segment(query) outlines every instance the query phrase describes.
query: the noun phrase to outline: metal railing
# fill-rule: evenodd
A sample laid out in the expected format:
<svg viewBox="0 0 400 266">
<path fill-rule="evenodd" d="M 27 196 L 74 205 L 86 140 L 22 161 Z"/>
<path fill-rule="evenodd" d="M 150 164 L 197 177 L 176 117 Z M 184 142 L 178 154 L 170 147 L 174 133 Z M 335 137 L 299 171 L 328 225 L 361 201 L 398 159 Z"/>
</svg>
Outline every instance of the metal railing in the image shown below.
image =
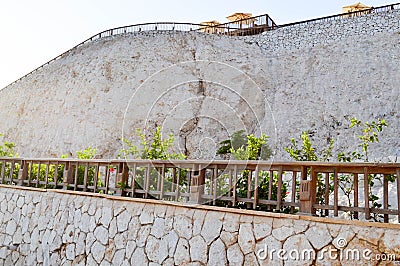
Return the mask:
<svg viewBox="0 0 400 266">
<path fill-rule="evenodd" d="M 156 23 L 147 23 L 124 26 L 106 30 L 94 35 L 61 54 L 55 57 L 37 68 L 18 79 L 11 83 L 4 88 L 6 88 L 31 75 L 37 71 L 68 54 L 73 50 L 86 44 L 102 38 L 123 34 L 142 32 L 151 31 L 168 31 L 166 30 L 175 31 L 191 31 L 200 29 L 201 24 L 188 23 L 166 22 L 158 22 Z"/>
<path fill-rule="evenodd" d="M 192 23 L 166 22 L 158 22 L 154 23 L 145 23 L 119 27 L 106 30 L 94 35 L 61 54 L 52 59 L 30 72 L 6 86 L 6 88 L 16 83 L 66 55 L 73 50 L 86 44 L 102 38 L 118 35 L 132 33 L 155 31 L 179 31 L 183 32 L 188 31 L 201 31 L 211 33 L 208 25 Z M 266 30 L 272 29 L 277 26 L 268 15 L 261 15 L 256 17 L 218 25 L 212 28 L 213 33 L 223 34 L 233 36 L 243 35 L 247 32 L 247 35 L 256 34 Z M 253 30 L 248 26 L 253 24 Z M 251 22 L 251 24 L 245 24 Z"/>
<path fill-rule="evenodd" d="M 374 220 L 384 222 L 400 221 L 400 163 L 338 163 L 292 162 L 240 161 L 204 161 L 194 160 L 172 161 L 144 160 L 96 160 L 0 158 L 0 183 L 4 184 L 42 188 L 72 190 L 140 198 L 150 198 L 162 200 L 202 204 L 267 211 L 294 213 L 300 212 L 315 215 L 335 217 L 345 213 L 352 219 Z M 383 196 L 379 199 L 371 197 L 377 191 L 377 184 L 372 185 L 371 179 L 381 180 L 382 184 L 378 186 Z M 348 192 L 344 202 L 342 190 Z M 343 185 L 353 189 L 343 190 Z"/>
</svg>

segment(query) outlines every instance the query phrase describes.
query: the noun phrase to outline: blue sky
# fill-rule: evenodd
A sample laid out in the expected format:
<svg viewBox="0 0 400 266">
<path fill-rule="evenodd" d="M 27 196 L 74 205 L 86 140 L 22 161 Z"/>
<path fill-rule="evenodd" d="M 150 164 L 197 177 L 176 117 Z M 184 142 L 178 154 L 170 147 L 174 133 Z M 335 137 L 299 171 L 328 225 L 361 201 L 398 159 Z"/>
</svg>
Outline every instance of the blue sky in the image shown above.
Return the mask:
<svg viewBox="0 0 400 266">
<path fill-rule="evenodd" d="M 226 16 L 236 12 L 246 12 L 254 15 L 269 14 L 277 24 L 281 24 L 340 13 L 342 6 L 353 4 L 359 1 L 339 0 L 282 0 L 278 1 L 256 0 L 204 0 L 200 1 L 156 0 L 141 1 L 117 0 L 13 0 L 3 0 L 0 5 L 0 32 L 1 36 L 0 49 L 0 89 L 13 81 L 93 35 L 104 30 L 115 27 L 146 22 L 168 21 L 197 23 L 215 19 L 221 22 L 226 22 Z M 375 7 L 393 3 L 388 1 L 366 0 L 361 3 Z"/>
</svg>

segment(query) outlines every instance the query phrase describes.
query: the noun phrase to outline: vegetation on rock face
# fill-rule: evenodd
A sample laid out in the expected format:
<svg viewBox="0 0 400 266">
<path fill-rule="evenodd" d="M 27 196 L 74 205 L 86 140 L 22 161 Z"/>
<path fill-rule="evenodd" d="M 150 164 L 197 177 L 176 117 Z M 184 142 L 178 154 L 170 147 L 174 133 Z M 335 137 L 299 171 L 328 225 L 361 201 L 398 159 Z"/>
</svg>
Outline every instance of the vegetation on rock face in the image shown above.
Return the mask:
<svg viewBox="0 0 400 266">
<path fill-rule="evenodd" d="M 182 160 L 186 158 L 185 154 L 172 152 L 173 144 L 175 140 L 172 134 L 169 134 L 167 138 L 163 138 L 160 125 L 158 126 L 151 136 L 146 136 L 140 129 L 136 129 L 136 134 L 140 139 L 140 147 L 136 146 L 131 140 L 123 139 L 124 144 L 128 147 L 120 150 L 119 157 L 127 159 L 138 159 L 161 160 L 168 160 L 173 159 Z M 140 167 L 136 169 L 135 187 L 143 188 L 145 186 L 144 181 L 146 173 L 146 168 Z M 168 192 L 171 188 L 171 184 L 176 183 L 176 178 L 170 169 L 165 169 L 164 191 Z M 152 168 L 150 172 L 149 188 L 154 190 L 157 185 L 157 178 L 161 173 L 162 169 Z M 182 178 L 179 183 L 183 188 L 188 187 L 187 181 Z M 130 188 L 128 184 L 120 182 L 118 185 L 123 188 Z M 181 176 L 186 176 L 187 171 L 181 168 L 180 173 Z"/>
<path fill-rule="evenodd" d="M 342 162 L 350 162 L 355 160 L 368 162 L 369 160 L 368 153 L 370 144 L 375 142 L 379 142 L 379 135 L 383 130 L 384 127 L 388 127 L 387 122 L 383 119 L 377 119 L 377 121 L 365 122 L 364 123 L 356 118 L 352 118 L 350 121 L 351 123 L 350 128 L 357 127 L 357 128 L 362 127 L 360 136 L 359 134 L 358 137 L 361 142 L 357 145 L 362 148 L 361 152 L 357 150 L 349 154 L 342 152 L 338 153 L 338 160 Z"/>
<path fill-rule="evenodd" d="M 18 157 L 18 155 L 16 151 L 15 150 L 16 146 L 15 146 L 14 142 L 10 142 L 4 141 L 1 143 L 0 144 L 0 157 Z M 3 137 L 3 134 L 0 134 L 0 137 Z"/>
<path fill-rule="evenodd" d="M 185 155 L 181 153 L 175 153 L 171 151 L 175 139 L 171 133 L 166 139 L 162 137 L 161 128 L 159 125 L 151 137 L 147 137 L 140 129 L 136 129 L 136 135 L 140 137 L 140 142 L 141 148 L 137 147 L 132 141 L 127 139 L 122 139 L 127 148 L 120 151 L 119 157 L 125 158 L 144 159 L 149 159 L 153 160 L 157 159 L 161 160 L 178 159 L 185 159 Z"/>
<path fill-rule="evenodd" d="M 252 134 L 246 135 L 244 130 L 240 130 L 232 134 L 231 138 L 220 142 L 220 146 L 216 153 L 219 155 L 230 155 L 236 160 L 266 160 L 271 158 L 272 154 L 271 150 L 267 144 L 268 136 L 262 133 L 260 137 L 256 137 Z"/>
<path fill-rule="evenodd" d="M 15 150 L 16 146 L 15 146 L 14 142 L 10 142 L 6 141 L 2 140 L 4 141 L 0 144 L 0 157 L 17 157 L 19 156 Z M 10 177 L 11 174 L 13 178 L 17 178 L 19 169 L 21 169 L 20 168 L 19 164 L 12 168 L 10 164 L 6 163 L 5 169 L 5 173 L 4 173 L 6 177 Z M 0 169 L 3 167 L 1 162 L 0 164 Z M 0 137 L 3 137 L 3 134 L 0 134 Z"/>
<path fill-rule="evenodd" d="M 355 118 L 350 118 L 350 128 L 361 128 L 361 131 L 357 137 L 361 141 L 357 146 L 362 148 L 349 153 L 342 152 L 338 152 L 337 157 L 337 161 L 342 162 L 368 162 L 369 158 L 368 155 L 370 144 L 375 142 L 379 142 L 379 135 L 388 124 L 385 120 L 377 118 L 377 121 L 363 122 Z M 302 132 L 301 136 L 302 142 L 300 147 L 295 139 L 291 139 L 291 146 L 284 148 L 290 157 L 297 161 L 328 161 L 333 157 L 332 152 L 334 144 L 334 140 L 330 141 L 327 148 L 318 156 L 316 149 L 312 144 L 312 143 L 307 132 Z M 350 174 L 340 174 L 338 177 L 338 185 L 347 199 L 349 206 L 352 206 L 351 196 L 354 192 L 354 176 Z M 372 188 L 375 182 L 382 182 L 382 175 L 368 174 L 369 196 L 370 207 L 374 208 L 378 208 L 382 206 L 382 204 L 378 203 L 379 197 L 373 193 Z M 322 174 L 318 174 L 317 179 L 317 192 L 316 199 L 318 204 L 326 204 L 324 199 L 325 183 Z M 332 193 L 334 188 L 333 183 L 333 177 L 332 174 L 329 178 L 329 192 Z M 394 182 L 395 178 L 394 176 L 387 176 L 389 182 Z M 382 217 L 374 213 L 373 219 L 377 221 Z M 352 213 L 349 217 L 353 217 Z"/>
<path fill-rule="evenodd" d="M 296 161 L 328 161 L 332 155 L 332 151 L 334 143 L 334 140 L 330 140 L 328 145 L 325 149 L 320 152 L 314 147 L 311 141 L 309 132 L 303 131 L 300 137 L 302 142 L 300 148 L 298 143 L 295 138 L 291 138 L 291 145 L 284 150 Z"/>
<path fill-rule="evenodd" d="M 76 158 L 81 159 L 94 159 L 96 157 L 97 153 L 97 149 L 92 147 L 87 147 L 86 149 L 82 150 L 76 151 Z"/>
<path fill-rule="evenodd" d="M 252 134 L 246 135 L 243 129 L 232 134 L 231 138 L 223 141 L 220 143 L 221 147 L 217 150 L 217 154 L 222 155 L 229 155 L 236 160 L 268 160 L 273 154 L 267 143 L 269 137 L 262 133 L 260 137 L 256 137 Z M 272 178 L 272 193 L 271 200 L 277 200 L 278 181 L 278 176 L 276 172 L 271 175 L 269 171 L 260 171 L 258 189 L 260 199 L 268 199 L 270 178 Z M 238 176 L 236 187 L 237 187 L 237 196 L 240 197 L 246 198 L 249 191 L 248 192 L 249 185 L 254 191 L 254 185 L 248 183 L 253 179 L 251 170 L 243 170 Z M 287 184 L 283 181 L 281 191 L 281 199 L 284 200 L 287 192 Z M 238 204 L 239 208 L 245 208 L 247 204 L 240 202 Z M 257 209 L 264 209 L 267 207 L 259 205 Z"/>
</svg>

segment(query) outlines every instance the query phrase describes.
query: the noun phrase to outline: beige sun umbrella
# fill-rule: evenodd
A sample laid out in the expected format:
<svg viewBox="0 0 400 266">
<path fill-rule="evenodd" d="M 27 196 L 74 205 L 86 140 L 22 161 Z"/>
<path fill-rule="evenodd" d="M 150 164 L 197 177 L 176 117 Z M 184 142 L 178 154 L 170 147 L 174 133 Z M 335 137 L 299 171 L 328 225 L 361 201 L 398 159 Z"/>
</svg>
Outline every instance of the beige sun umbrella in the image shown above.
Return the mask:
<svg viewBox="0 0 400 266">
<path fill-rule="evenodd" d="M 342 13 L 347 13 L 351 12 L 360 11 L 372 8 L 369 6 L 367 6 L 359 2 L 358 3 L 351 5 L 342 7 Z"/>
<path fill-rule="evenodd" d="M 249 25 L 253 24 L 256 20 L 257 19 L 254 19 L 252 14 L 250 13 L 235 13 L 225 18 L 234 23 L 236 23 L 240 25 L 240 28 L 242 28 L 242 25 Z"/>
<path fill-rule="evenodd" d="M 200 26 L 199 30 L 202 32 L 211 33 L 219 33 L 223 32 L 223 30 L 222 28 L 214 27 L 220 25 L 221 23 L 215 20 L 211 20 L 213 21 L 203 22 L 199 23 L 203 26 Z"/>
</svg>

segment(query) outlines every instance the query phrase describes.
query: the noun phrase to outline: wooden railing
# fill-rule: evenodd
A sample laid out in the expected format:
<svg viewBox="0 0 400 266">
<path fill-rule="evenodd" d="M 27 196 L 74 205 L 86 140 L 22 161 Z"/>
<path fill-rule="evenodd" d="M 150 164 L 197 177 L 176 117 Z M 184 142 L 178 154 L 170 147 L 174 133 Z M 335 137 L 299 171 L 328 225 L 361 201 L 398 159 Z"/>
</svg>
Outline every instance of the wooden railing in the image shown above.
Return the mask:
<svg viewBox="0 0 400 266">
<path fill-rule="evenodd" d="M 267 13 L 263 15 L 261 15 L 249 18 L 239 20 L 235 21 L 211 26 L 209 25 L 203 25 L 197 30 L 199 31 L 208 33 L 213 34 L 219 34 L 231 36 L 246 36 L 259 34 L 265 31 L 276 29 L 278 26 Z"/>
<path fill-rule="evenodd" d="M 400 221 L 400 163 L 338 163 L 292 162 L 240 161 L 210 161 L 188 160 L 179 161 L 135 160 L 96 160 L 0 158 L 0 182 L 4 184 L 52 189 L 62 189 L 124 196 L 213 205 L 235 208 L 243 208 L 256 210 L 307 214 L 333 217 L 345 214 L 352 219 L 361 219 L 387 222 Z M 380 198 L 372 197 L 379 190 Z M 381 180 L 382 184 L 378 181 L 372 184 L 372 180 Z"/>
</svg>

